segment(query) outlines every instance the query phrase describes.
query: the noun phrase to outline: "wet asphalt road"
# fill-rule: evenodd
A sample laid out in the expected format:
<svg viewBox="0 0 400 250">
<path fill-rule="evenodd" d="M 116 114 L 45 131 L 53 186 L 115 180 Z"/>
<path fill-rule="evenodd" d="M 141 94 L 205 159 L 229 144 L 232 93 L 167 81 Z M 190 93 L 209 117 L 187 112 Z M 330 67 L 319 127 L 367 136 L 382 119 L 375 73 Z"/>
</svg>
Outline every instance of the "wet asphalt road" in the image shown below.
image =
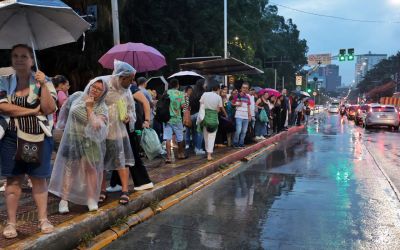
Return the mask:
<svg viewBox="0 0 400 250">
<path fill-rule="evenodd" d="M 302 134 L 293 136 L 290 140 L 271 151 L 246 164 L 233 174 L 206 188 L 175 206 L 138 226 L 121 238 L 109 245 L 106 249 L 400 249 L 400 202 L 391 184 L 400 188 L 400 150 L 400 133 L 381 130 L 365 131 L 346 121 L 343 125 L 337 115 L 329 115 L 318 124 L 313 124 Z"/>
</svg>

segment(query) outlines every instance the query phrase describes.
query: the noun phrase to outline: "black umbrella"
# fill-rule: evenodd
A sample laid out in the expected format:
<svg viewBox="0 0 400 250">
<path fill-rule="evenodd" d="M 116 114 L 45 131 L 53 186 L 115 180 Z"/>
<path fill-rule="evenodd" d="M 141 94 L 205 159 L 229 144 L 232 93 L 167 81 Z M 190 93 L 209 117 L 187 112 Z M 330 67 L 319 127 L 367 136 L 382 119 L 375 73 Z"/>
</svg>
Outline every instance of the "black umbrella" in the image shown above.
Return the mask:
<svg viewBox="0 0 400 250">
<path fill-rule="evenodd" d="M 310 97 L 310 94 L 304 91 L 294 91 L 291 93 L 293 93 L 302 98 L 305 97 Z"/>
<path fill-rule="evenodd" d="M 160 77 L 153 77 L 149 79 L 148 78 L 147 85 L 147 89 L 156 90 L 157 94 L 162 95 L 168 88 L 168 83 L 163 76 L 158 76 Z"/>
</svg>

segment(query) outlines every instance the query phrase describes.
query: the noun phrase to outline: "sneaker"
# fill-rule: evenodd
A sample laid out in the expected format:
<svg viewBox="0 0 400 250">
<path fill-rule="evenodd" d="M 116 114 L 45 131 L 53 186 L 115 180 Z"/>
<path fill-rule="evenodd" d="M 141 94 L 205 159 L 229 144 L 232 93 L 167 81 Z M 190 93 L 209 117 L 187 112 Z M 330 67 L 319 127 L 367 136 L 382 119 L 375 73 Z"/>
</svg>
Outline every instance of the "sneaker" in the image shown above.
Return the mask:
<svg viewBox="0 0 400 250">
<path fill-rule="evenodd" d="M 189 149 L 190 147 L 191 146 L 187 144 L 186 146 L 185 144 L 185 149 Z"/>
<path fill-rule="evenodd" d="M 69 213 L 68 203 L 69 202 L 65 200 L 61 200 L 59 204 L 59 212 L 60 214 L 64 214 Z"/>
<path fill-rule="evenodd" d="M 151 182 L 137 187 L 134 187 L 135 192 L 136 191 L 140 191 L 143 190 L 152 189 L 154 186 L 155 185 Z"/>
<path fill-rule="evenodd" d="M 260 140 L 265 140 L 266 138 L 264 136 L 260 136 Z"/>
<path fill-rule="evenodd" d="M 111 186 L 106 188 L 106 191 L 109 192 L 118 192 L 122 190 L 122 186 L 118 185 L 114 186 L 116 187 L 111 187 Z"/>
<path fill-rule="evenodd" d="M 98 209 L 98 204 L 95 200 L 91 199 L 89 199 L 88 202 L 88 210 L 92 212 L 93 211 L 97 211 Z"/>
<path fill-rule="evenodd" d="M 238 148 L 243 149 L 246 147 L 243 145 L 239 145 Z"/>
<path fill-rule="evenodd" d="M 205 155 L 206 153 L 204 150 L 200 149 L 195 149 L 195 152 L 196 156 L 201 155 Z"/>
</svg>

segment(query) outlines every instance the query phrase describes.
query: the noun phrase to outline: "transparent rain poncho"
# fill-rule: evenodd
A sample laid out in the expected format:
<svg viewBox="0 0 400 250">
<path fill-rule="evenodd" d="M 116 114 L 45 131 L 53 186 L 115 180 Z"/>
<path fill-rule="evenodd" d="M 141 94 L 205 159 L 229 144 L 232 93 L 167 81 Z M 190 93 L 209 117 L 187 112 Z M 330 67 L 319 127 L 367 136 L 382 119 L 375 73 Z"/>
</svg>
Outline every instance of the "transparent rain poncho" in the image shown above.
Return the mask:
<svg viewBox="0 0 400 250">
<path fill-rule="evenodd" d="M 129 117 L 129 122 L 128 126 L 130 131 L 133 131 L 136 119 L 135 106 L 133 97 L 129 87 L 125 88 L 121 86 L 121 77 L 133 76 L 137 71 L 127 63 L 115 60 L 114 65 L 114 70 L 112 76 L 107 76 L 109 80 L 109 91 L 106 97 L 106 102 L 109 113 L 109 130 L 106 141 L 106 154 L 104 162 L 105 166 L 105 170 L 115 170 L 123 168 L 127 166 L 134 166 L 135 161 L 130 142 L 127 129 L 127 124 L 124 123 L 124 118 Z"/>
<path fill-rule="evenodd" d="M 83 92 L 77 92 L 70 96 L 68 100 L 61 108 L 57 128 L 64 131 L 54 164 L 49 186 L 49 191 L 65 200 L 82 205 L 88 205 L 88 199 L 98 201 L 100 194 L 104 168 L 105 144 L 106 137 L 108 133 L 108 109 L 105 103 L 105 98 L 108 91 L 108 86 L 107 79 L 103 77 L 99 77 L 90 81 Z M 104 92 L 94 104 L 93 113 L 89 118 L 87 116 L 85 99 L 88 95 L 90 86 L 100 80 L 103 84 Z"/>
</svg>

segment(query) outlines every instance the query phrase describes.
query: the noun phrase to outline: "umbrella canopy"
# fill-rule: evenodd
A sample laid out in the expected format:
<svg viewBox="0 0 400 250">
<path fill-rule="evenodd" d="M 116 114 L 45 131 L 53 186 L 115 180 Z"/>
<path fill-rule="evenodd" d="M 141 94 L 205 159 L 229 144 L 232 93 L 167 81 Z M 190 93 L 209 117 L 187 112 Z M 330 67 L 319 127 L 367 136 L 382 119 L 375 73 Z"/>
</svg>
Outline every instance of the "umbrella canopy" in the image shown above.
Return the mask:
<svg viewBox="0 0 400 250">
<path fill-rule="evenodd" d="M 265 88 L 264 90 L 263 88 L 263 93 L 268 92 L 269 96 L 274 96 L 278 97 L 282 94 L 280 92 L 275 89 L 269 88 Z"/>
<path fill-rule="evenodd" d="M 18 44 L 26 44 L 31 45 L 35 50 L 40 50 L 76 41 L 83 33 L 90 28 L 90 25 L 67 5 L 61 1 L 53 0 L 9 0 L 0 2 L 0 49 L 11 49 L 12 46 Z"/>
<path fill-rule="evenodd" d="M 145 72 L 157 70 L 161 68 L 166 65 L 166 61 L 164 56 L 156 49 L 150 46 L 146 45 L 142 43 L 126 43 L 117 45 L 112 48 L 105 54 L 99 59 L 99 62 L 104 68 L 113 69 L 115 59 L 126 62 L 131 65 L 139 72 Z"/>
<path fill-rule="evenodd" d="M 294 91 L 292 92 L 300 97 L 310 97 L 310 94 L 304 91 Z"/>
<path fill-rule="evenodd" d="M 315 101 L 312 99 L 307 99 L 308 102 L 310 107 L 313 108 L 315 105 Z"/>
<path fill-rule="evenodd" d="M 167 90 L 168 90 L 168 83 L 163 76 L 158 76 L 160 77 L 153 77 L 149 79 L 148 78 L 147 85 L 147 89 L 156 90 L 157 93 L 161 95 Z"/>
<path fill-rule="evenodd" d="M 204 79 L 204 77 L 197 73 L 192 71 L 181 71 L 179 72 L 174 74 L 168 77 L 168 79 L 177 78 L 179 81 L 180 86 L 185 86 L 194 85 L 198 79 Z"/>
</svg>

